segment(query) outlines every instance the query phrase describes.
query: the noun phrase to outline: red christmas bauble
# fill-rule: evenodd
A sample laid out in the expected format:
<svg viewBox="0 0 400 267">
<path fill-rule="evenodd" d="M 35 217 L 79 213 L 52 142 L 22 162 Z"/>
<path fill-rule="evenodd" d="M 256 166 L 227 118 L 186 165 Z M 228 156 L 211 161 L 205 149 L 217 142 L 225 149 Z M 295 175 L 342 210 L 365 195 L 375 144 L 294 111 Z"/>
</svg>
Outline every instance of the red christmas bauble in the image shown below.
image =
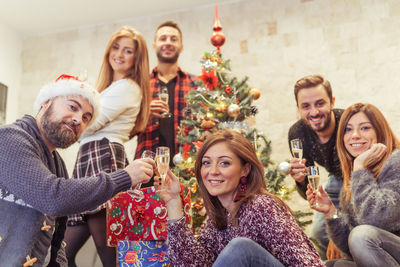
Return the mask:
<svg viewBox="0 0 400 267">
<path fill-rule="evenodd" d="M 225 35 L 221 32 L 214 32 L 211 38 L 211 42 L 214 46 L 219 47 L 223 45 L 225 41 Z"/>
</svg>

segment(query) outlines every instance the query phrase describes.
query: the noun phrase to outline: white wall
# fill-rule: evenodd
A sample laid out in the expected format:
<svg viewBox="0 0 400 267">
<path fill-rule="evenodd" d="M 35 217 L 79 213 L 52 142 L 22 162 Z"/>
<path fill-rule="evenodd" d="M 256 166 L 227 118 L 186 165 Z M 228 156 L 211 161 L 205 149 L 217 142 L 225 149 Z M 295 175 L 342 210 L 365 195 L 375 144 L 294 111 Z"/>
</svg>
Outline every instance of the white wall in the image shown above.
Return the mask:
<svg viewBox="0 0 400 267">
<path fill-rule="evenodd" d="M 396 0 L 379 1 L 373 0 L 241 0 L 219 5 L 219 16 L 226 38 L 226 44 L 221 48 L 225 59 L 231 59 L 232 73 L 240 79 L 247 74 L 251 86 L 261 90 L 261 98 L 255 102 L 260 111 L 255 119 L 257 128 L 265 134 L 272 142 L 273 149 L 272 158 L 278 163 L 290 157 L 287 140 L 287 130 L 296 120 L 297 115 L 293 93 L 293 85 L 301 76 L 317 73 L 324 75 L 331 82 L 336 100 L 336 107 L 345 107 L 356 102 L 371 102 L 383 111 L 395 132 L 399 134 L 400 128 L 400 110 L 398 106 L 400 95 L 400 3 Z M 107 40 L 121 26 L 127 24 L 142 32 L 146 39 L 150 52 L 151 67 L 155 66 L 156 60 L 151 48 L 155 29 L 163 20 L 172 19 L 180 24 L 183 34 L 184 50 L 179 60 L 182 68 L 195 74 L 200 74 L 200 58 L 204 51 L 213 50 L 210 40 L 214 18 L 214 5 L 209 5 L 190 10 L 181 10 L 173 13 L 134 18 L 123 21 L 79 28 L 57 33 L 32 37 L 23 41 L 23 71 L 20 99 L 19 114 L 32 112 L 32 101 L 40 88 L 45 82 L 53 80 L 62 73 L 78 74 L 81 69 L 88 69 L 89 81 L 95 82 Z M 72 148 L 63 154 L 70 167 L 76 158 L 76 148 Z M 307 206 L 306 201 L 300 200 L 293 203 L 294 209 Z"/>
<path fill-rule="evenodd" d="M 22 45 L 22 41 L 17 32 L 12 29 L 0 21 L 0 82 L 8 86 L 7 104 L 6 117 L 6 123 L 12 122 L 18 118 L 19 110 L 19 101 L 18 96 L 20 89 L 21 80 L 22 74 L 22 62 L 21 57 Z"/>
</svg>

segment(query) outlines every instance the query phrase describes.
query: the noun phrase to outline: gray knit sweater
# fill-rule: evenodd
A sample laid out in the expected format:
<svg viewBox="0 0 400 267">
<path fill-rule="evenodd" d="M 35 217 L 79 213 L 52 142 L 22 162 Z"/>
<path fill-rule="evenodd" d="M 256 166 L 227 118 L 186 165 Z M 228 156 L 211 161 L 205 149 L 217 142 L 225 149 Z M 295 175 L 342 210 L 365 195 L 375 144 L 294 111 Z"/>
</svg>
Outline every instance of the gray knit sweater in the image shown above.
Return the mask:
<svg viewBox="0 0 400 267">
<path fill-rule="evenodd" d="M 131 182 L 130 177 L 123 169 L 111 174 L 102 173 L 96 177 L 91 177 L 87 179 L 68 179 L 65 165 L 58 153 L 49 151 L 40 134 L 35 118 L 25 115 L 22 119 L 17 121 L 13 124 L 0 127 L 0 261 L 0 265 L 7 267 L 22 266 L 27 256 L 39 258 L 35 266 L 42 266 L 51 245 L 51 258 L 49 266 L 66 266 L 66 261 L 59 260 L 56 264 L 56 257 L 60 258 L 64 249 L 61 245 L 65 228 L 65 219 L 55 217 L 77 213 L 92 209 L 106 201 L 118 192 L 129 189 Z M 44 224 L 49 224 L 52 228 L 48 231 L 40 230 Z"/>
<path fill-rule="evenodd" d="M 338 248 L 350 256 L 348 245 L 348 237 L 350 232 L 355 226 L 362 225 L 372 225 L 400 236 L 400 151 L 395 151 L 388 159 L 384 165 L 378 179 L 375 179 L 370 171 L 364 169 L 353 172 L 350 185 L 351 191 L 351 201 L 342 200 L 339 210 L 339 219 L 327 219 L 328 231 L 329 235 Z M 341 197 L 345 194 L 342 187 Z"/>
</svg>

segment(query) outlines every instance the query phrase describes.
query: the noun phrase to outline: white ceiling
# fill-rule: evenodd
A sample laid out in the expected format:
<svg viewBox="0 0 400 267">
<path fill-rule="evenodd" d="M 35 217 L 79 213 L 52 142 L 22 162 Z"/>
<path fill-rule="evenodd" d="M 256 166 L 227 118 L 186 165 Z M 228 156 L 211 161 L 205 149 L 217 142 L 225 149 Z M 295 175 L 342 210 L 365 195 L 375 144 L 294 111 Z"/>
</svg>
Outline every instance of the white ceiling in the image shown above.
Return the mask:
<svg viewBox="0 0 400 267">
<path fill-rule="evenodd" d="M 84 25 L 90 25 L 122 20 L 129 18 L 139 17 L 169 13 L 176 11 L 193 9 L 200 6 L 213 5 L 216 3 L 231 2 L 236 2 L 239 0 L 136 0 L 0 0 L 0 22 L 15 30 L 23 36 L 30 36 L 60 31 Z"/>
</svg>

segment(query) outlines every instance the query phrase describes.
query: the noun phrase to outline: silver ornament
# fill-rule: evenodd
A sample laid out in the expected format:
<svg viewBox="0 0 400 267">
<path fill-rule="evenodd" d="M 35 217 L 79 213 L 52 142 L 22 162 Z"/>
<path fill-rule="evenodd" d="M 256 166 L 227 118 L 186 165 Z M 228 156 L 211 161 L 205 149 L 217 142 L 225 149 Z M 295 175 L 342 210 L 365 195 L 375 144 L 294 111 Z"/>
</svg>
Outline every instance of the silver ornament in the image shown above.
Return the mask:
<svg viewBox="0 0 400 267">
<path fill-rule="evenodd" d="M 283 162 L 282 162 L 278 165 L 278 169 L 280 173 L 284 175 L 288 175 L 290 172 L 291 168 L 289 163 L 285 161 Z"/>
<path fill-rule="evenodd" d="M 178 153 L 174 155 L 173 159 L 173 163 L 176 165 L 177 165 L 183 162 L 184 159 L 182 154 L 180 153 Z"/>
</svg>

